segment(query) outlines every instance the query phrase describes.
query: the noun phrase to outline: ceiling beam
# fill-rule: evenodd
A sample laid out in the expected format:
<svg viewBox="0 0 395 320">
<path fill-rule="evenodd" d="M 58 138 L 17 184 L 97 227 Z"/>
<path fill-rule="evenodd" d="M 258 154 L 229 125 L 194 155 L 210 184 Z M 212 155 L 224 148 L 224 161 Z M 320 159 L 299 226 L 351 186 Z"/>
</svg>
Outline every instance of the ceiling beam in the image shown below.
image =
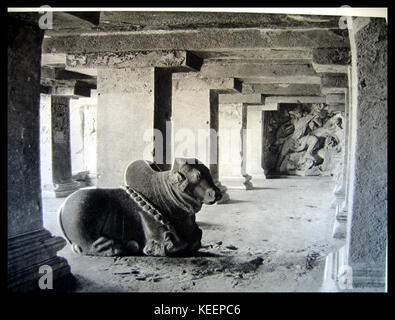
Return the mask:
<svg viewBox="0 0 395 320">
<path fill-rule="evenodd" d="M 69 67 L 98 68 L 127 68 L 150 67 L 156 67 L 165 68 L 171 71 L 178 72 L 199 71 L 201 66 L 203 63 L 203 59 L 190 52 L 181 50 L 155 50 L 157 51 L 120 52 L 122 53 L 112 52 L 84 53 L 67 55 L 66 64 Z"/>
<path fill-rule="evenodd" d="M 300 48 L 349 48 L 348 30 L 308 29 L 304 30 L 294 29 L 290 30 L 284 29 L 271 30 L 267 29 L 225 29 L 207 28 L 196 30 L 183 30 L 156 32 L 111 32 L 49 35 L 43 40 L 43 53 L 50 53 L 118 52 L 130 51 L 171 50 L 203 51 L 209 49 L 243 49 L 248 48 L 252 49 L 271 48 L 283 49 Z"/>
</svg>

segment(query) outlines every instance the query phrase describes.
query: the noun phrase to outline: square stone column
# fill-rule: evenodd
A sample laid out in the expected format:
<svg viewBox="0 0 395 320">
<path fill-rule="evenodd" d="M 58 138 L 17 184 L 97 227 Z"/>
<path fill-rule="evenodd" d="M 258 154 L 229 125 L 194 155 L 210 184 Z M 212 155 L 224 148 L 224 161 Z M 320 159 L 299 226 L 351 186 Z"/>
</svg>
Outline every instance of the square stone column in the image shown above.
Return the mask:
<svg viewBox="0 0 395 320">
<path fill-rule="evenodd" d="M 72 180 L 71 154 L 70 141 L 70 97 L 55 96 L 51 96 L 51 125 L 52 159 L 51 168 L 52 166 L 53 195 L 56 197 L 65 197 L 79 189 L 79 183 Z M 44 190 L 45 194 L 51 193 L 46 190 Z"/>
<path fill-rule="evenodd" d="M 154 157 L 153 133 L 154 125 L 154 67 L 146 67 L 144 68 L 107 68 L 99 69 L 97 78 L 98 88 L 97 129 L 97 168 L 98 178 L 97 183 L 98 187 L 119 187 L 123 182 L 123 174 L 128 164 L 133 161 L 143 159 L 153 161 Z"/>
<path fill-rule="evenodd" d="M 218 149 L 218 171 L 220 180 L 228 189 L 252 189 L 251 176 L 247 174 L 247 164 L 246 160 L 247 154 L 247 106 L 242 103 L 235 103 L 231 104 L 220 104 L 219 107 L 219 131 L 218 131 L 220 143 Z"/>
<path fill-rule="evenodd" d="M 262 165 L 263 136 L 263 121 L 264 113 L 260 107 L 251 105 L 247 107 L 247 137 L 246 141 L 247 153 L 246 158 L 247 156 L 246 169 L 248 174 L 252 176 L 252 183 L 258 182 L 266 178 Z"/>
<path fill-rule="evenodd" d="M 172 105 L 173 157 L 186 157 L 197 158 L 209 167 L 215 183 L 222 193 L 222 198 L 219 203 L 223 203 L 229 200 L 229 196 L 226 192 L 226 187 L 221 184 L 218 175 L 218 159 L 219 147 L 222 143 L 218 136 L 218 132 L 219 94 L 237 92 L 238 83 L 234 78 L 212 79 L 205 78 L 196 73 L 181 73 L 173 75 Z"/>
<path fill-rule="evenodd" d="M 8 32 L 8 105 L 7 121 L 8 125 L 8 226 L 7 230 L 8 246 L 8 288 L 12 291 L 24 291 L 39 290 L 39 279 L 43 274 L 39 274 L 40 267 L 44 265 L 51 267 L 53 278 L 53 288 L 56 289 L 60 279 L 70 274 L 70 268 L 65 259 L 59 257 L 55 254 L 66 245 L 66 241 L 59 237 L 52 237 L 50 233 L 43 228 L 43 220 L 40 181 L 39 132 L 40 80 L 40 61 L 43 32 L 38 26 L 24 21 L 24 17 L 17 14 L 9 14 L 7 18 Z M 38 18 L 35 13 L 31 21 Z"/>
<path fill-rule="evenodd" d="M 348 213 L 347 247 L 348 263 L 353 268 L 353 279 L 354 287 L 378 287 L 384 289 L 386 280 L 387 249 L 387 161 L 388 135 L 387 128 L 388 116 L 387 93 L 387 25 L 385 19 L 374 18 L 368 19 L 359 18 L 353 21 L 350 31 L 350 40 L 352 52 L 353 101 L 354 107 L 352 116 L 351 149 L 351 173 Z"/>
</svg>

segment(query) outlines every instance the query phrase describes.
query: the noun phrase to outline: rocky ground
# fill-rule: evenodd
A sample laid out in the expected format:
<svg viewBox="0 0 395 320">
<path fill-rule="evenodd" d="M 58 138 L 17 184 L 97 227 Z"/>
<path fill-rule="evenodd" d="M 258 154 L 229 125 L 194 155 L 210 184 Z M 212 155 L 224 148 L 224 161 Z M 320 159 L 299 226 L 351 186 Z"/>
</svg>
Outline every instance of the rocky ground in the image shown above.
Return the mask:
<svg viewBox="0 0 395 320">
<path fill-rule="evenodd" d="M 255 184 L 256 188 L 248 191 L 236 190 L 229 190 L 231 199 L 229 203 L 204 207 L 197 215 L 197 222 L 203 231 L 202 247 L 196 256 L 179 258 L 157 257 L 130 257 L 116 258 L 79 256 L 74 254 L 67 245 L 59 254 L 68 260 L 73 274 L 77 280 L 76 291 L 83 292 L 311 292 L 320 291 L 323 279 L 326 255 L 345 243 L 331 237 L 334 218 L 334 209 L 329 209 L 332 199 L 333 181 L 328 177 L 295 177 L 283 179 L 268 179 Z M 56 219 L 56 211 L 64 199 L 47 199 L 43 201 L 45 226 L 55 235 L 60 235 Z"/>
</svg>

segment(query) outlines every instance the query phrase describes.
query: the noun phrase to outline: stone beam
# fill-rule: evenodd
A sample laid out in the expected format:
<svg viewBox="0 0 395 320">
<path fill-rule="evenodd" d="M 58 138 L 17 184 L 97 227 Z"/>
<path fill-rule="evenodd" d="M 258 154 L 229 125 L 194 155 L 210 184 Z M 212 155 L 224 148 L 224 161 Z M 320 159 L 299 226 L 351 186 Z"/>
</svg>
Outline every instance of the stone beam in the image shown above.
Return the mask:
<svg viewBox="0 0 395 320">
<path fill-rule="evenodd" d="M 348 72 L 349 66 L 347 65 L 337 65 L 333 64 L 331 65 L 327 65 L 317 64 L 313 62 L 312 65 L 314 69 L 317 73 L 342 73 L 347 74 Z"/>
<path fill-rule="evenodd" d="M 250 111 L 278 111 L 279 109 L 279 104 L 277 103 L 273 103 L 274 102 L 270 103 L 260 104 L 255 105 L 249 104 L 247 106 L 247 112 Z"/>
<path fill-rule="evenodd" d="M 41 56 L 41 66 L 43 67 L 47 66 L 58 67 L 63 67 L 63 69 L 66 65 L 66 54 L 64 53 L 57 54 L 55 53 L 43 53 Z"/>
<path fill-rule="evenodd" d="M 53 96 L 60 96 L 73 98 L 86 97 L 90 97 L 90 92 L 93 88 L 91 85 L 81 81 L 75 81 L 75 85 L 55 85 L 51 86 L 49 92 L 47 93 Z"/>
<path fill-rule="evenodd" d="M 339 65 L 351 65 L 351 53 L 349 48 L 314 48 L 312 51 L 312 57 L 314 63 L 322 65 L 330 65 L 334 64 Z"/>
<path fill-rule="evenodd" d="M 200 71 L 202 76 L 210 78 L 232 77 L 241 78 L 248 78 L 271 77 L 281 76 L 286 77 L 291 75 L 294 76 L 313 76 L 317 74 L 310 64 L 274 64 L 240 63 L 223 63 L 219 64 L 209 63 L 204 63 Z"/>
<path fill-rule="evenodd" d="M 334 104 L 328 105 L 328 110 L 334 112 L 340 111 L 341 112 L 345 112 L 345 105 L 344 103 L 342 104 Z"/>
<path fill-rule="evenodd" d="M 180 72 L 199 71 L 203 61 L 203 59 L 188 51 L 178 50 L 155 50 L 157 51 L 113 52 L 115 51 L 107 52 L 79 53 L 80 54 L 67 54 L 66 65 L 70 67 L 97 68 L 126 68 L 130 67 L 134 68 L 143 67 L 157 67 L 171 69 L 168 71 Z"/>
<path fill-rule="evenodd" d="M 241 28 L 249 28 L 258 27 L 267 29 L 286 28 L 291 28 L 295 29 L 304 28 L 338 28 L 338 17 L 324 16 L 314 16 L 314 18 L 308 15 L 272 14 L 264 14 L 256 12 L 243 13 L 239 12 L 190 12 L 163 12 L 103 11 L 101 17 L 101 24 L 113 29 L 132 30 L 151 30 L 190 29 L 198 26 L 204 28 L 227 28 L 232 27 Z"/>
<path fill-rule="evenodd" d="M 344 88 L 329 87 L 325 87 L 321 89 L 321 91 L 323 95 L 334 94 L 346 94 L 348 91 L 348 89 Z"/>
<path fill-rule="evenodd" d="M 206 78 L 197 73 L 174 73 L 173 76 L 173 86 L 175 90 L 186 91 L 192 91 L 217 90 L 217 93 L 230 93 L 232 92 L 237 93 L 241 91 L 242 87 L 242 83 L 238 79 L 232 78 L 221 78 L 223 79 L 215 78 Z"/>
<path fill-rule="evenodd" d="M 234 49 L 226 51 L 222 50 L 213 50 L 197 51 L 193 51 L 193 53 L 202 58 L 208 62 L 219 62 L 224 60 L 231 61 L 243 60 L 245 62 L 250 62 L 258 60 L 260 61 L 265 60 L 278 63 L 288 61 L 311 63 L 312 59 L 312 49 L 284 49 L 262 48 L 258 50 L 245 48 L 246 49 Z"/>
<path fill-rule="evenodd" d="M 325 96 L 266 96 L 265 99 L 265 104 L 280 103 L 324 103 L 327 101 L 326 100 Z"/>
<path fill-rule="evenodd" d="M 337 73 L 323 73 L 321 77 L 322 86 L 323 88 L 327 87 L 336 88 L 348 88 L 348 78 L 347 74 Z"/>
<path fill-rule="evenodd" d="M 237 78 L 244 83 L 252 83 L 273 84 L 321 84 L 321 79 L 318 75 L 314 76 L 301 76 L 288 75 L 284 76 L 268 76 L 252 78 Z"/>
<path fill-rule="evenodd" d="M 58 68 L 42 67 L 41 70 L 41 79 L 45 81 L 46 80 L 93 80 L 90 82 L 96 82 L 95 77 L 90 76 L 85 74 L 72 71 L 66 70 L 62 68 Z"/>
<path fill-rule="evenodd" d="M 242 94 L 253 94 L 278 95 L 305 96 L 317 95 L 321 95 L 321 89 L 320 85 L 316 84 L 259 84 L 242 83 Z"/>
<path fill-rule="evenodd" d="M 262 104 L 264 99 L 262 95 L 260 94 L 242 94 L 238 93 L 236 94 L 219 94 L 219 104 L 236 103 L 259 104 Z"/>
<path fill-rule="evenodd" d="M 214 49 L 275 48 L 285 49 L 290 48 L 349 48 L 348 30 L 313 29 L 301 30 L 288 30 L 282 29 L 278 30 L 260 29 L 225 29 L 207 28 L 198 30 L 180 30 L 156 32 L 124 32 L 92 33 L 53 35 L 48 35 L 43 42 L 43 53 L 50 53 L 118 52 L 133 51 L 168 50 L 201 50 Z"/>
<path fill-rule="evenodd" d="M 326 97 L 326 103 L 329 104 L 344 104 L 345 102 L 345 95 L 343 94 L 328 94 Z"/>
</svg>

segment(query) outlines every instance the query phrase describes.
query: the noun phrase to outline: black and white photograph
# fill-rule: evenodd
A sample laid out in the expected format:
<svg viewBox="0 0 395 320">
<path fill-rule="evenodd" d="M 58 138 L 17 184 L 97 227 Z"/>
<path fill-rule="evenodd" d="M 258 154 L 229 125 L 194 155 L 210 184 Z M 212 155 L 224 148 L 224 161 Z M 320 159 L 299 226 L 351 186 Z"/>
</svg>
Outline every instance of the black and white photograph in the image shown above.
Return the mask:
<svg viewBox="0 0 395 320">
<path fill-rule="evenodd" d="M 57 7 L 44 4 L 36 7 L 7 7 L 7 62 L 8 200 L 7 237 L 8 292 L 18 293 L 207 293 L 388 293 L 387 166 L 388 139 L 387 72 L 388 19 L 386 6 L 355 8 L 351 6 L 299 8 L 223 7 L 96 7 Z M 150 311 L 152 315 L 181 317 L 202 314 L 239 314 L 243 307 L 236 304 L 217 305 L 201 307 L 158 304 Z"/>
</svg>

